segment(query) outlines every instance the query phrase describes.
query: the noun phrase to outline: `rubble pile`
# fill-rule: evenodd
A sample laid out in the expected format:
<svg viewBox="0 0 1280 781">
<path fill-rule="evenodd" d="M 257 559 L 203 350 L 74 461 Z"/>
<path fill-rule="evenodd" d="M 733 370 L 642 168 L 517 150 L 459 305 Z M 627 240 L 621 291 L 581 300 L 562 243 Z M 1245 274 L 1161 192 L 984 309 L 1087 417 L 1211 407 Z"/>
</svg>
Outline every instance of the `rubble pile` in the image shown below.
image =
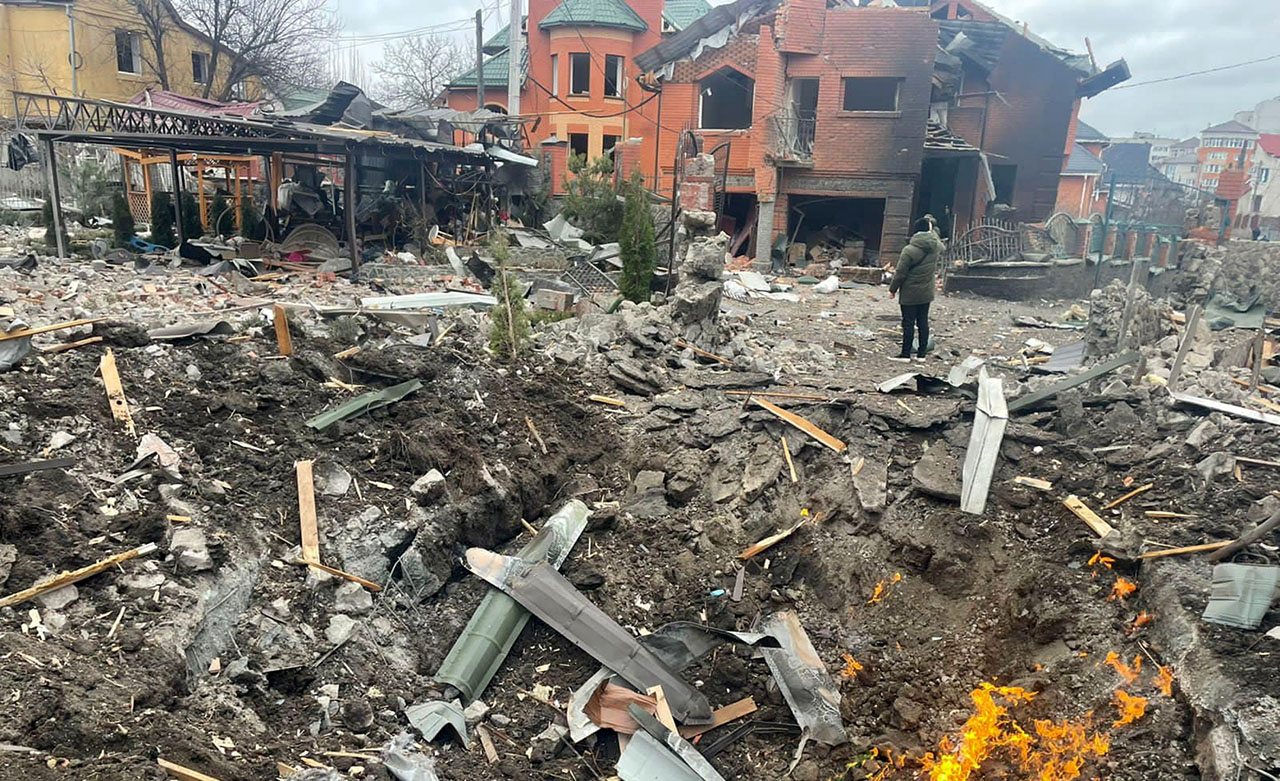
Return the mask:
<svg viewBox="0 0 1280 781">
<path fill-rule="evenodd" d="M 1137 288 L 1130 311 L 1127 334 L 1122 334 L 1127 300 L 1127 286 L 1116 279 L 1104 287 L 1094 290 L 1090 297 L 1088 323 L 1084 338 L 1090 355 L 1109 355 L 1124 347 L 1131 348 L 1142 345 L 1148 345 L 1173 332 L 1173 325 L 1169 316 L 1171 310 L 1167 302 L 1153 298 L 1145 289 Z"/>
<path fill-rule="evenodd" d="M 904 371 L 886 359 L 895 307 L 865 288 L 800 300 L 722 301 L 725 237 L 693 239 L 667 304 L 632 304 L 541 325 L 522 360 L 504 365 L 488 357 L 485 317 L 454 307 L 384 315 L 351 304 L 376 292 L 364 285 L 288 273 L 250 283 L 250 293 L 181 269 L 120 269 L 42 262 L 32 273 L 3 272 L 5 305 L 30 324 L 78 318 L 106 320 L 32 338 L 33 351 L 0 379 L 0 465 L 30 468 L 0 479 L 0 595 L 12 595 L 48 576 L 135 551 L 116 566 L 0 611 L 0 682 L 14 695 L 0 731 L 7 766 L 32 778 L 157 777 L 156 757 L 222 779 L 276 777 L 281 765 L 342 778 L 458 779 L 630 776 L 631 762 L 663 757 L 736 779 L 908 779 L 946 765 L 991 696 L 1016 698 L 1000 725 L 1006 735 L 1091 735 L 1083 772 L 1125 781 L 1242 777 L 1280 762 L 1272 705 L 1280 695 L 1259 633 L 1198 621 L 1210 598 L 1211 566 L 1196 555 L 1142 560 L 1142 551 L 1231 539 L 1280 505 L 1270 494 L 1280 449 L 1268 424 L 1176 404 L 1162 383 L 1179 343 L 1165 301 L 1140 300 L 1133 317 L 1146 380 L 1135 381 L 1136 363 L 1051 392 L 1115 356 L 1125 288 L 1100 292 L 1087 338 L 1098 354 L 1067 374 L 1034 374 L 1037 364 L 997 359 L 1028 342 L 1028 331 L 984 301 L 940 297 L 934 316 L 941 350 L 886 393 L 876 387 Z M 1184 366 L 1182 388 L 1243 405 L 1237 332 L 1201 329 Z M 1009 408 L 983 513 L 961 512 L 979 417 L 976 381 L 1000 380 Z M 496 593 L 528 612 L 478 689 L 451 649 Z M 131 432 L 104 390 L 108 349 L 120 380 Z M 160 340 L 155 327 L 213 320 L 229 327 Z M 1079 500 L 1114 531 L 1100 537 L 1064 503 Z M 1038 349 L 1063 349 L 1077 332 L 1037 328 Z M 523 560 L 554 524 L 561 556 Z M 1022 762 L 1057 754 L 1052 743 L 1027 743 Z M 661 731 L 662 699 L 687 741 Z M 635 681 L 655 672 L 670 675 L 657 693 Z M 948 384 L 952 365 L 971 355 L 978 362 Z M 703 731 L 703 706 L 729 721 Z"/>
</svg>

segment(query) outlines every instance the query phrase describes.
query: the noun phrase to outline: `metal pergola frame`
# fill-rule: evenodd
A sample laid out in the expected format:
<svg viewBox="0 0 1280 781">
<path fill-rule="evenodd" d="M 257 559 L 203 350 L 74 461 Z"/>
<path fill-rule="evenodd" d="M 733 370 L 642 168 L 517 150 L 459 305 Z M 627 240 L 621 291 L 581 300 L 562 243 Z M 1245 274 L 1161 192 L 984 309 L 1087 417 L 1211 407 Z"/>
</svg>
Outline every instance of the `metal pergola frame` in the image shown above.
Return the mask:
<svg viewBox="0 0 1280 781">
<path fill-rule="evenodd" d="M 59 256 L 67 256 L 55 151 L 56 142 L 167 150 L 174 173 L 174 191 L 181 191 L 178 152 L 267 156 L 273 172 L 272 183 L 276 183 L 275 165 L 287 152 L 340 157 L 344 165 L 343 209 L 353 274 L 358 271 L 360 259 L 356 243 L 356 191 L 359 152 L 368 151 L 417 166 L 422 181 L 426 180 L 427 163 L 485 168 L 486 179 L 494 171 L 493 159 L 486 153 L 444 144 L 407 138 L 382 131 L 323 126 L 283 119 L 265 119 L 197 114 L 114 102 L 14 91 L 16 130 L 36 136 L 42 146 Z M 174 198 L 179 242 L 184 241 L 181 198 Z"/>
</svg>

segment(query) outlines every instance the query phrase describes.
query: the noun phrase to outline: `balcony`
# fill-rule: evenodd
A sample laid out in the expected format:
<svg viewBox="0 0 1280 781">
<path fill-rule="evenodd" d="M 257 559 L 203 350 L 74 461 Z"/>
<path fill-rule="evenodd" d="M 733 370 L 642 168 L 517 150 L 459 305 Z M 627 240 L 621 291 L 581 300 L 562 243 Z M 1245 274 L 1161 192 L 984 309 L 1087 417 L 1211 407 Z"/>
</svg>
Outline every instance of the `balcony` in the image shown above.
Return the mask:
<svg viewBox="0 0 1280 781">
<path fill-rule="evenodd" d="M 779 166 L 813 167 L 813 148 L 816 130 L 816 115 L 812 112 L 780 114 L 773 117 L 775 142 L 773 152 L 774 163 Z"/>
</svg>

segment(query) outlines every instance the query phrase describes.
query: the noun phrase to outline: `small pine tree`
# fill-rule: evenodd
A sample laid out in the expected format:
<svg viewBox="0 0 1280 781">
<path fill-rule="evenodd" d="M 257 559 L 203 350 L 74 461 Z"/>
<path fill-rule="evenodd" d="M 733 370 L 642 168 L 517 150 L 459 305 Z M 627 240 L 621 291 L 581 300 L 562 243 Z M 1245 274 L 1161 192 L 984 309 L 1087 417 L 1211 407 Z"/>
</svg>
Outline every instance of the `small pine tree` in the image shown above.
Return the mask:
<svg viewBox="0 0 1280 781">
<path fill-rule="evenodd" d="M 57 234 L 54 228 L 54 222 L 52 200 L 46 199 L 41 211 L 42 223 L 46 229 L 44 239 L 44 243 L 47 247 L 56 248 L 57 244 Z M 69 238 L 64 227 L 62 232 L 63 244 L 69 250 L 70 245 Z"/>
<path fill-rule="evenodd" d="M 565 190 L 561 211 L 566 219 L 583 230 L 585 240 L 599 244 L 617 240 L 623 212 L 614 183 L 614 162 L 611 156 L 602 156 L 589 163 L 584 155 L 575 155 L 568 160 L 567 167 L 573 178 L 566 177 L 564 182 Z"/>
<path fill-rule="evenodd" d="M 197 200 L 190 192 L 184 192 L 180 195 L 183 209 L 183 234 L 188 240 L 197 239 L 203 236 L 204 230 Z"/>
<path fill-rule="evenodd" d="M 174 231 L 175 224 L 174 220 L 173 203 L 169 193 L 162 191 L 154 191 L 150 200 L 151 213 L 151 227 L 150 242 L 168 248 L 173 248 L 176 244 L 176 237 Z"/>
<path fill-rule="evenodd" d="M 126 199 L 122 193 L 116 192 L 113 197 L 111 214 L 115 245 L 119 247 L 127 247 L 135 235 L 136 228 L 133 216 Z"/>
<path fill-rule="evenodd" d="M 215 193 L 210 207 L 209 220 L 209 228 L 211 233 L 215 235 L 223 235 L 223 231 L 234 228 L 235 224 L 234 216 L 227 214 L 229 204 L 224 194 L 220 191 Z"/>
<path fill-rule="evenodd" d="M 490 242 L 490 249 L 498 264 L 498 272 L 490 289 L 497 302 L 490 312 L 491 327 L 490 334 L 490 349 L 500 360 L 511 360 L 518 356 L 530 336 L 530 323 L 524 300 L 524 288 L 516 278 L 506 270 L 509 257 L 508 243 L 505 234 L 500 230 L 494 230 Z"/>
<path fill-rule="evenodd" d="M 246 239 L 260 240 L 266 236 L 262 218 L 250 200 L 246 199 L 240 204 L 240 235 Z"/>
<path fill-rule="evenodd" d="M 623 268 L 619 283 L 619 292 L 633 302 L 642 302 L 650 300 L 652 279 L 656 262 L 655 229 L 649 206 L 649 198 L 637 169 L 626 184 L 624 214 L 619 237 L 619 250 Z"/>
</svg>

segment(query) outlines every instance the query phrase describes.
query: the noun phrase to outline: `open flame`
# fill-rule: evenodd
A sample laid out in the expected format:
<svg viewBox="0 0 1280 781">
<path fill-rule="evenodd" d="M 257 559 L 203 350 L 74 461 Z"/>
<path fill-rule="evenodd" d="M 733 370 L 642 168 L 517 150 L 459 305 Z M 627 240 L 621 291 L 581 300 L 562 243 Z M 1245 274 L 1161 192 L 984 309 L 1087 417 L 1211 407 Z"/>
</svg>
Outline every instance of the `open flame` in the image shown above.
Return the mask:
<svg viewBox="0 0 1280 781">
<path fill-rule="evenodd" d="M 1088 564 L 1092 569 L 1092 577 L 1096 579 L 1100 571 L 1098 568 L 1100 566 L 1108 570 L 1112 569 L 1112 565 L 1116 559 L 1105 556 L 1100 552 L 1097 552 L 1089 559 Z"/>
<path fill-rule="evenodd" d="M 1089 758 L 1105 756 L 1110 746 L 1109 736 L 1091 730 L 1091 713 L 1076 721 L 1036 720 L 1033 734 L 1023 729 L 1010 714 L 1010 708 L 1030 702 L 1036 695 L 1018 687 L 1000 687 L 984 683 L 970 694 L 976 709 L 965 724 L 958 745 L 946 737 L 940 742 L 939 755 L 927 754 L 920 762 L 930 781 L 969 781 L 987 759 L 997 756 L 1011 761 L 1038 781 L 1069 781 L 1080 777 Z"/>
<path fill-rule="evenodd" d="M 1126 683 L 1131 685 L 1136 682 L 1141 672 L 1142 664 L 1142 659 L 1141 655 L 1135 656 L 1132 666 L 1127 664 L 1116 652 L 1113 651 L 1108 653 L 1104 663 L 1110 666 L 1123 678 Z"/>
<path fill-rule="evenodd" d="M 1118 712 L 1118 717 L 1113 723 L 1113 727 L 1128 725 L 1140 719 L 1145 713 L 1148 702 L 1147 698 L 1129 694 L 1122 690 L 1117 689 L 1113 695 L 1113 702 Z"/>
<path fill-rule="evenodd" d="M 1123 577 L 1118 577 L 1108 598 L 1108 601 L 1117 600 L 1123 600 L 1137 590 L 1137 584 Z"/>
<path fill-rule="evenodd" d="M 1165 697 L 1173 697 L 1173 674 L 1170 667 L 1163 665 L 1157 665 L 1157 675 L 1155 681 L 1156 686 Z"/>
<path fill-rule="evenodd" d="M 852 680 L 856 678 L 858 672 L 864 669 L 863 665 L 855 660 L 849 653 L 843 653 L 842 657 L 844 661 L 844 667 L 841 672 L 841 677 L 847 680 Z"/>
<path fill-rule="evenodd" d="M 868 600 L 867 605 L 871 605 L 880 602 L 888 593 L 892 585 L 899 583 L 904 578 L 900 572 L 887 579 L 879 581 L 875 586 L 870 599 Z"/>
</svg>

